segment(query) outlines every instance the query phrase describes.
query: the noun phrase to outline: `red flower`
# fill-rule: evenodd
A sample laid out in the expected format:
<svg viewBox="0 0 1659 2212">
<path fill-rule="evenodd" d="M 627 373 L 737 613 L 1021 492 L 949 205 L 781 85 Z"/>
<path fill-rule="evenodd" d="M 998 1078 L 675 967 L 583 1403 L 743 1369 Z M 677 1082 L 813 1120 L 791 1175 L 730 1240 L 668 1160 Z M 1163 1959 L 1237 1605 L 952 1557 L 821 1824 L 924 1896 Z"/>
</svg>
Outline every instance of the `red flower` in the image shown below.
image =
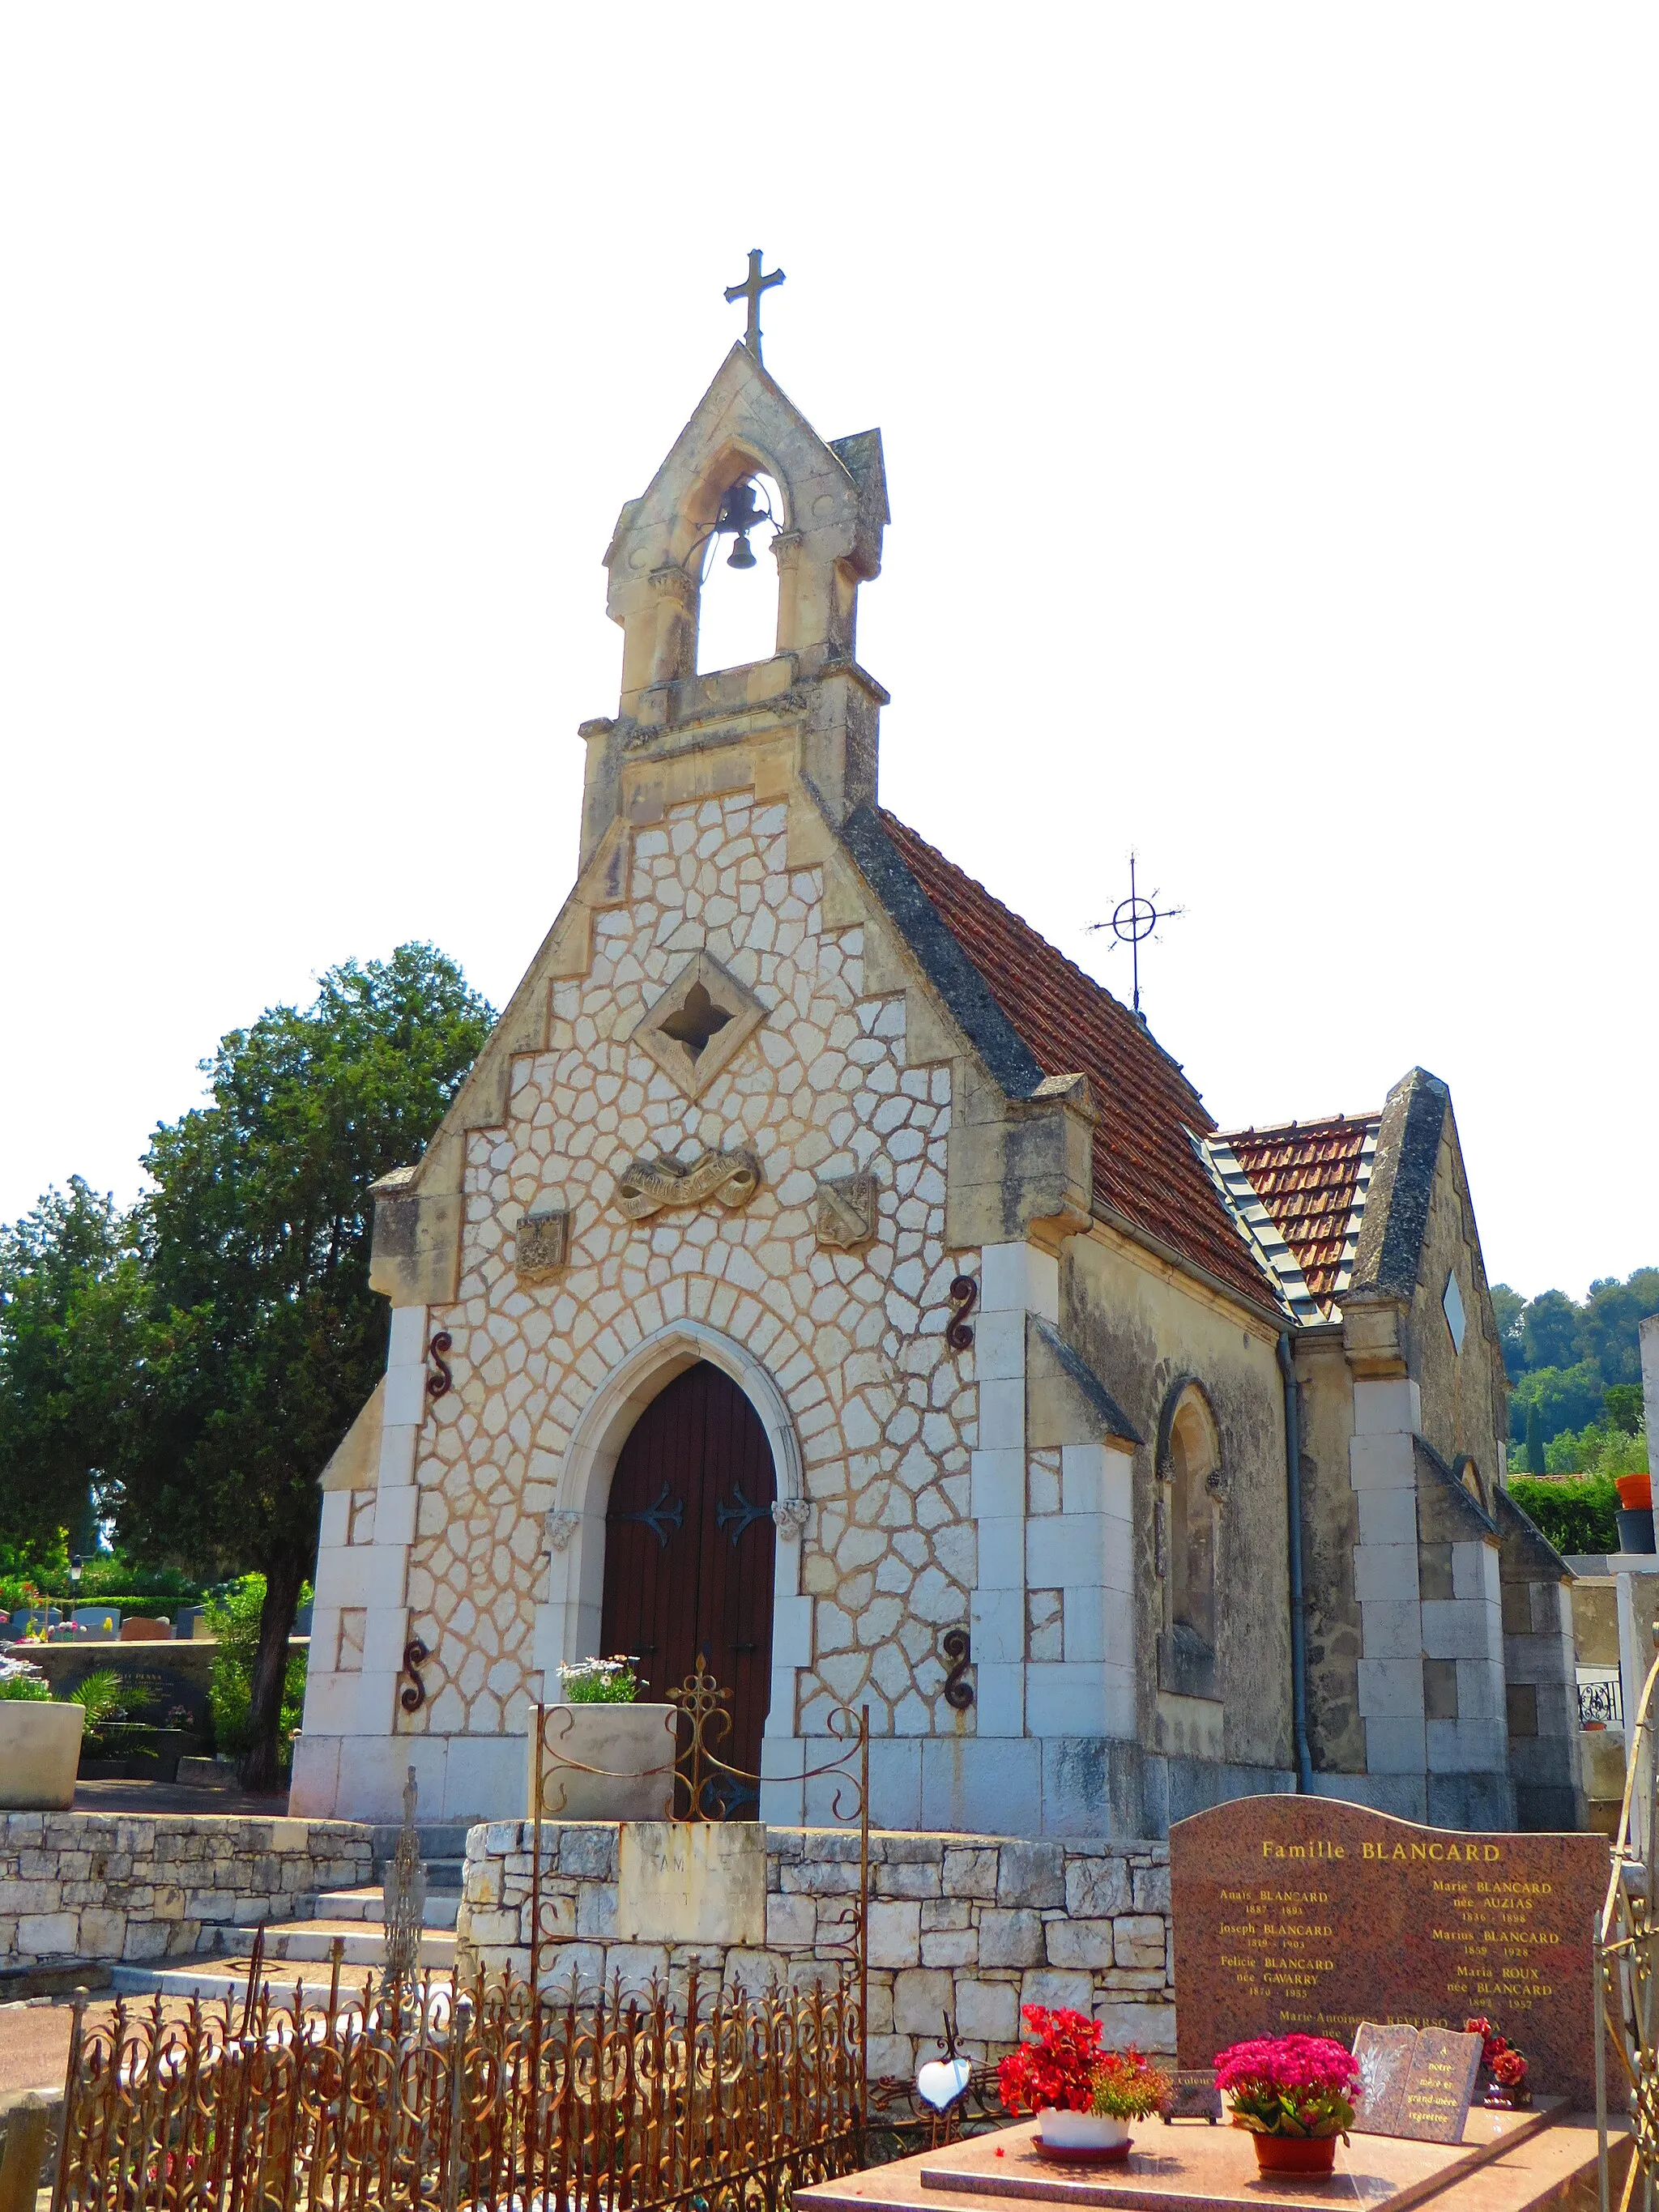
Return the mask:
<svg viewBox="0 0 1659 2212">
<path fill-rule="evenodd" d="M 1091 2109 L 1093 2080 L 1103 2061 L 1101 2023 L 1074 2009 L 1023 2006 L 1023 2019 L 1039 2039 L 1022 2044 L 999 2063 L 998 2088 L 1006 2108 L 1012 2113 L 1050 2108 L 1083 2112 Z"/>
</svg>

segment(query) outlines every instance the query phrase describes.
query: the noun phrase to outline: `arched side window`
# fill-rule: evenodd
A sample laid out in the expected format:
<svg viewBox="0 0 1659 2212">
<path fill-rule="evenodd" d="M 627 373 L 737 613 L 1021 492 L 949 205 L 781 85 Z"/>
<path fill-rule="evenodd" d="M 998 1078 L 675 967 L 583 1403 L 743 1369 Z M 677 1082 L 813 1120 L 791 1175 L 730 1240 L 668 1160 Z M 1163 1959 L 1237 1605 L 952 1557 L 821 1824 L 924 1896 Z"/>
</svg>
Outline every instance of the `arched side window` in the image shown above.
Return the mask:
<svg viewBox="0 0 1659 2212">
<path fill-rule="evenodd" d="M 1164 1587 L 1164 1622 L 1159 1641 L 1159 1688 L 1175 1694 L 1212 1698 L 1216 1695 L 1217 1563 L 1219 1507 L 1224 1486 L 1218 1430 L 1200 1385 L 1190 1378 L 1181 1378 L 1166 1398 L 1158 1432 L 1159 1559 Z"/>
</svg>

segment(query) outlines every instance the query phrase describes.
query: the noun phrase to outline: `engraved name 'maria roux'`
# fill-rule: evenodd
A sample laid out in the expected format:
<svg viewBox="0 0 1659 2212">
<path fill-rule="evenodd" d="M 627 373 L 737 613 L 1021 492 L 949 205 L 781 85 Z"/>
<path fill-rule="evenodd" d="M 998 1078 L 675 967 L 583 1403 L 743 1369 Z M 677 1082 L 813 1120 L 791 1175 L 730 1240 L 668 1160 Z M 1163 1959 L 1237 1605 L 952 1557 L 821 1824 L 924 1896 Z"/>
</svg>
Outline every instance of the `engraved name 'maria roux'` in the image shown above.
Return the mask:
<svg viewBox="0 0 1659 2212">
<path fill-rule="evenodd" d="M 1461 2032 L 1468 2017 L 1482 2014 L 1532 2061 L 1532 2087 L 1583 2107 L 1594 2100 L 1589 1942 L 1592 1917 L 1605 1892 L 1610 1859 L 1606 1838 L 1587 1833 L 1468 1833 L 1420 1826 L 1340 1802 L 1275 1796 L 1233 1801 L 1171 1826 L 1170 1855 L 1178 2057 L 1182 2068 L 1206 2068 L 1228 2044 L 1279 2033 L 1326 2034 L 1349 2045 L 1362 2021 Z"/>
</svg>

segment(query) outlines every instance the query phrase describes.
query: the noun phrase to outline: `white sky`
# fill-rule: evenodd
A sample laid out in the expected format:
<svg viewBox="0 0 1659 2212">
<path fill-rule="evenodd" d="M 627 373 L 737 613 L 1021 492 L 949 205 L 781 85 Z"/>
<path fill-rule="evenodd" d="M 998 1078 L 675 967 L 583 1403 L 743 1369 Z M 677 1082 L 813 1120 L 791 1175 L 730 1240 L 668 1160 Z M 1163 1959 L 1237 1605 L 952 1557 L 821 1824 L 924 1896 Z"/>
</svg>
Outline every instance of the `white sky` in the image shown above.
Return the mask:
<svg viewBox="0 0 1659 2212">
<path fill-rule="evenodd" d="M 895 509 L 884 576 L 862 593 L 860 657 L 895 695 L 882 732 L 884 800 L 1126 996 L 1127 962 L 1082 933 L 1123 891 L 1127 850 L 1185 911 L 1145 964 L 1150 1018 L 1224 1125 L 1371 1108 L 1415 1060 L 1450 1081 L 1492 1274 L 1530 1292 L 1659 1261 L 1659 1188 L 1649 1166 L 1659 1040 L 1654 1018 L 1656 149 L 1652 9 L 1391 4 L 836 9 L 228 6 L 12 7 L 0 17 L 0 732 L 9 978 L 0 1101 L 0 1219 L 75 1170 L 128 1197 L 149 1127 L 192 1103 L 214 1040 L 341 959 L 429 937 L 501 1004 L 573 876 L 583 717 L 614 710 L 621 637 L 603 616 L 602 550 L 741 328 L 720 295 L 757 242 L 789 281 L 766 300 L 767 364 L 827 437 L 881 426 Z"/>
</svg>

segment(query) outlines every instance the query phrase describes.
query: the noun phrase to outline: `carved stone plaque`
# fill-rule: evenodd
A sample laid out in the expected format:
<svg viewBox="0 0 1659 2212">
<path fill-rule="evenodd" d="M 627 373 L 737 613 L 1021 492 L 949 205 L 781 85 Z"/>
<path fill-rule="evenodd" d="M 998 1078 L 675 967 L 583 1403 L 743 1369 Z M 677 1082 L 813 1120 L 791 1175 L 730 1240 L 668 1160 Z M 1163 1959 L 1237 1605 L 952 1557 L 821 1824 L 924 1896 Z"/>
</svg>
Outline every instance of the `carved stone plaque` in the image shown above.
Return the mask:
<svg viewBox="0 0 1659 2212">
<path fill-rule="evenodd" d="M 525 1215 L 519 1224 L 515 1245 L 515 1272 L 520 1281 L 535 1284 L 548 1281 L 568 1263 L 569 1215 L 566 1208 L 540 1210 Z"/>
<path fill-rule="evenodd" d="M 866 1172 L 818 1180 L 817 1187 L 816 1235 L 819 1244 L 836 1249 L 852 1249 L 875 1238 L 878 1224 L 878 1186 L 875 1177 Z"/>
<path fill-rule="evenodd" d="M 729 1209 L 743 1207 L 753 1197 L 761 1182 L 761 1168 L 756 1155 L 745 1148 L 726 1151 L 707 1150 L 689 1165 L 666 1155 L 653 1160 L 636 1158 L 628 1163 L 617 1176 L 617 1204 L 629 1219 L 642 1219 L 665 1208 L 698 1204 L 711 1198 Z"/>
</svg>

